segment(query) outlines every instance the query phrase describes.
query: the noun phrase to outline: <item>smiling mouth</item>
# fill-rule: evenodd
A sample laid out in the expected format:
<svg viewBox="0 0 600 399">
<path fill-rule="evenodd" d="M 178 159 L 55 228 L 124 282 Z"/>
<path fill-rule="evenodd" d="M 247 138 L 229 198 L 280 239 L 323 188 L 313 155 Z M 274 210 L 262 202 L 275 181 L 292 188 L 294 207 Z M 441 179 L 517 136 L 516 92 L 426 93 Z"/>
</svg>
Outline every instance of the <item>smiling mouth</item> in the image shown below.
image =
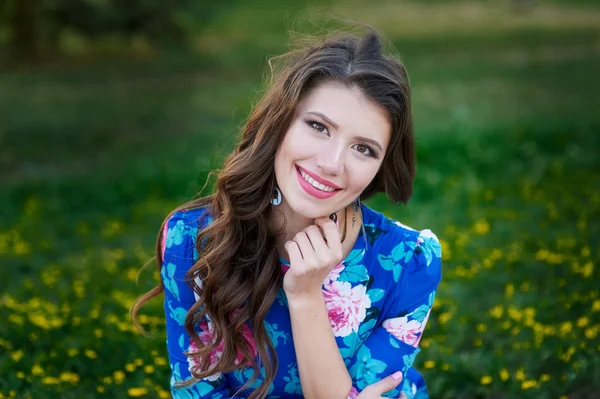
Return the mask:
<svg viewBox="0 0 600 399">
<path fill-rule="evenodd" d="M 297 169 L 300 174 L 304 180 L 315 188 L 321 191 L 326 192 L 332 192 L 338 190 L 338 189 L 323 184 L 316 181 L 303 170 L 297 166 L 296 167 Z"/>
</svg>

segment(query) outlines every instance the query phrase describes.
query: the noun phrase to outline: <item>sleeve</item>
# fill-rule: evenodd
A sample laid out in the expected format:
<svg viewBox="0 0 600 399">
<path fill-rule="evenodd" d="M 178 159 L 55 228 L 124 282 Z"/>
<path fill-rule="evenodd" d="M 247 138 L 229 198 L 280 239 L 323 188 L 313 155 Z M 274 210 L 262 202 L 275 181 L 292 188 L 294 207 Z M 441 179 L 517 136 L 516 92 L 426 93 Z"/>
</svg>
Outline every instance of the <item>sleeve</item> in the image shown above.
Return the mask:
<svg viewBox="0 0 600 399">
<path fill-rule="evenodd" d="M 176 383 L 189 380 L 192 376 L 190 371 L 197 363 L 194 359 L 188 358 L 183 352 L 191 351 L 195 348 L 184 326 L 186 316 L 189 310 L 197 300 L 194 292 L 185 281 L 185 276 L 188 270 L 193 266 L 195 259 L 195 240 L 198 229 L 197 222 L 190 224 L 185 211 L 178 211 L 171 216 L 165 225 L 163 233 L 161 278 L 164 284 L 164 308 L 166 319 L 167 348 L 172 372 L 170 383 L 173 399 L 200 399 L 205 398 L 226 399 L 231 398 L 229 389 L 225 377 L 219 373 L 200 380 L 196 380 L 193 385 L 182 387 L 175 387 Z M 203 322 L 195 328 L 202 340 L 209 334 L 210 327 L 208 323 Z M 218 353 L 215 353 L 215 360 Z"/>
<path fill-rule="evenodd" d="M 441 280 L 441 246 L 436 236 L 430 230 L 423 230 L 414 241 L 398 243 L 389 256 L 379 255 L 379 262 L 389 274 L 388 278 L 393 281 L 395 273 L 400 269 L 399 281 L 390 297 L 391 301 L 383 307 L 381 321 L 358 347 L 355 355 L 350 361 L 349 371 L 354 385 L 348 399 L 355 398 L 362 389 L 398 371 L 402 372 L 403 380 L 397 388 L 384 394 L 383 396 L 397 398 L 401 391 L 410 399 L 415 397 L 415 381 L 410 381 L 407 375 L 416 373 L 407 373 L 412 366 L 416 356 L 420 351 L 419 344 L 434 301 L 438 285 Z M 419 383 L 424 385 L 424 380 Z"/>
</svg>

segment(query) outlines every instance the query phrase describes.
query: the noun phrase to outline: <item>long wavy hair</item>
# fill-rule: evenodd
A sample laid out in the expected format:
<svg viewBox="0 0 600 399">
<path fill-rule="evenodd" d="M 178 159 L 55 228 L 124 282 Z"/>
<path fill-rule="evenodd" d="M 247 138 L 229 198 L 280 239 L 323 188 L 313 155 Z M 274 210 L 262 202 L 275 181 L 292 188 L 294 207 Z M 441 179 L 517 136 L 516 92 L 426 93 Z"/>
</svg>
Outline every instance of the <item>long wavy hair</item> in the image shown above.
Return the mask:
<svg viewBox="0 0 600 399">
<path fill-rule="evenodd" d="M 264 399 L 278 369 L 277 354 L 264 326 L 264 320 L 282 284 L 282 276 L 275 243 L 276 233 L 268 231 L 267 220 L 276 183 L 274 169 L 275 154 L 293 119 L 297 103 L 309 90 L 324 82 L 335 82 L 349 88 L 359 88 L 366 97 L 386 110 L 392 129 L 391 141 L 379 171 L 361 195 L 363 201 L 378 192 L 384 192 L 393 203 L 406 203 L 411 196 L 415 171 L 415 157 L 409 83 L 405 68 L 396 56 L 385 51 L 382 37 L 375 29 L 368 27 L 363 35 L 344 33 L 331 34 L 311 44 L 304 43 L 285 54 L 269 60 L 270 73 L 263 96 L 254 107 L 241 131 L 241 141 L 226 159 L 217 177 L 214 193 L 187 203 L 174 210 L 161 225 L 156 247 L 156 260 L 159 270 L 162 265 L 161 243 L 164 225 L 175 211 L 206 207 L 214 221 L 198 233 L 196 240 L 199 258 L 186 275 L 187 283 L 200 298 L 187 313 L 185 328 L 198 348 L 197 352 L 185 354 L 200 361 L 201 367 L 191 372 L 194 378 L 180 384 L 186 386 L 217 372 L 226 373 L 251 365 L 254 371 L 253 377 L 243 388 L 255 383 L 264 367 L 264 380 L 250 395 L 251 399 Z M 163 291 L 162 280 L 159 285 L 136 300 L 130 311 L 136 326 L 144 333 L 136 318 L 143 304 Z M 205 344 L 201 341 L 194 327 L 207 315 L 213 325 L 214 342 Z M 247 321 L 251 323 L 257 354 L 241 332 Z M 216 365 L 210 368 L 209 355 L 222 342 L 223 353 Z M 236 360 L 241 354 L 243 361 Z"/>
</svg>

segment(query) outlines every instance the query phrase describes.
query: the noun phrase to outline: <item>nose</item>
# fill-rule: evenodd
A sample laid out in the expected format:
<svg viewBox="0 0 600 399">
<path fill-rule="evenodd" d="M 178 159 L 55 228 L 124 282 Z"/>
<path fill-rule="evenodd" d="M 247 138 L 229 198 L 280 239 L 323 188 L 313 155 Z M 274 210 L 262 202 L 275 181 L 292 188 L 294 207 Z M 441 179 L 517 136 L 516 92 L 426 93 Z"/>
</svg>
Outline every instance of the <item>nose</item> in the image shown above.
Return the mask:
<svg viewBox="0 0 600 399">
<path fill-rule="evenodd" d="M 320 153 L 317 164 L 324 174 L 334 176 L 338 176 L 342 174 L 344 169 L 344 161 L 343 154 L 344 156 L 343 148 L 339 145 L 333 145 L 329 146 L 325 146 Z"/>
</svg>

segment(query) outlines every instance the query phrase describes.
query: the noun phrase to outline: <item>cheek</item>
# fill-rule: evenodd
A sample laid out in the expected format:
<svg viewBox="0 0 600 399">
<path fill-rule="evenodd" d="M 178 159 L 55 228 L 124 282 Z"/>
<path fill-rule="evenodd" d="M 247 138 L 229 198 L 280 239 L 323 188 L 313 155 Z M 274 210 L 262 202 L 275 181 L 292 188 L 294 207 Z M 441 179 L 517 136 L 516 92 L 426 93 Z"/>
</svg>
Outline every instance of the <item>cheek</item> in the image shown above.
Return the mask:
<svg viewBox="0 0 600 399">
<path fill-rule="evenodd" d="M 279 157 L 283 159 L 293 159 L 302 158 L 310 154 L 312 148 L 314 151 L 314 146 L 305 133 L 301 125 L 296 124 L 288 130 L 284 139 L 276 156 L 276 160 Z"/>
<path fill-rule="evenodd" d="M 350 174 L 350 179 L 353 189 L 360 192 L 364 190 L 372 181 L 375 177 L 379 169 L 379 164 L 367 165 L 363 164 L 361 165 L 357 165 L 347 172 Z"/>
</svg>

